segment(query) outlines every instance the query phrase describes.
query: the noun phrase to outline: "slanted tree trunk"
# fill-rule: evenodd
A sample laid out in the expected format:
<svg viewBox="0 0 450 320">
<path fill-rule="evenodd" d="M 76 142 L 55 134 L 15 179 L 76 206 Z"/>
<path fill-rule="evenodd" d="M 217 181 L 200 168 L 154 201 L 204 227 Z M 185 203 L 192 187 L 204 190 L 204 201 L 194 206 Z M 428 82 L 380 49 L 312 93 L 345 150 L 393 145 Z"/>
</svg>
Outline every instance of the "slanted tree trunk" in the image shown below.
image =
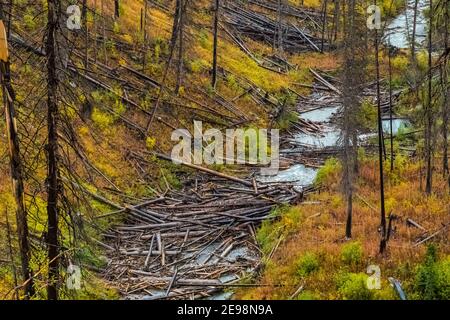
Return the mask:
<svg viewBox="0 0 450 320">
<path fill-rule="evenodd" d="M 28 239 L 29 235 L 28 229 L 27 214 L 24 202 L 23 163 L 20 154 L 20 149 L 19 138 L 16 125 L 14 102 L 15 96 L 11 83 L 10 66 L 10 62 L 6 51 L 4 54 L 5 61 L 0 61 L 0 71 L 2 90 L 3 101 L 5 108 L 5 113 L 7 133 L 9 144 L 10 167 L 11 173 L 13 193 L 16 205 L 16 220 L 20 254 L 21 260 L 21 267 L 22 279 L 25 284 L 25 299 L 32 297 L 35 293 L 31 268 L 29 263 L 30 259 L 30 251 Z M 4 18 L 2 5 L 0 3 L 0 19 L 3 24 Z M 5 47 L 7 50 L 7 39 L 5 39 Z"/>
<path fill-rule="evenodd" d="M 215 90 L 216 87 L 217 79 L 217 56 L 218 36 L 218 26 L 220 11 L 220 0 L 215 0 L 215 4 L 214 25 L 213 29 L 214 35 L 213 54 L 212 75 L 212 86 Z"/>
<path fill-rule="evenodd" d="M 180 10 L 182 10 L 182 0 L 177 0 L 176 5 L 174 19 L 172 34 L 170 44 L 170 48 L 169 57 L 166 63 L 165 69 L 163 75 L 163 77 L 160 83 L 159 90 L 155 103 L 154 107 L 152 111 L 146 127 L 146 134 L 150 134 L 151 127 L 159 106 L 164 88 L 165 88 L 165 84 L 171 64 L 173 59 L 177 38 L 179 31 L 180 25 L 179 20 L 180 14 Z"/>
<path fill-rule="evenodd" d="M 57 94 L 58 88 L 57 65 L 57 45 L 58 21 L 61 11 L 60 0 L 47 0 L 48 8 L 47 36 L 46 41 L 47 67 L 47 135 L 47 159 L 48 163 L 47 180 L 47 212 L 48 226 L 47 235 L 48 257 L 48 273 L 47 296 L 48 300 L 58 300 L 58 295 L 59 262 L 58 255 L 59 250 L 58 237 L 58 196 L 59 192 L 58 169 L 58 136 L 57 129 L 59 120 Z"/>
</svg>

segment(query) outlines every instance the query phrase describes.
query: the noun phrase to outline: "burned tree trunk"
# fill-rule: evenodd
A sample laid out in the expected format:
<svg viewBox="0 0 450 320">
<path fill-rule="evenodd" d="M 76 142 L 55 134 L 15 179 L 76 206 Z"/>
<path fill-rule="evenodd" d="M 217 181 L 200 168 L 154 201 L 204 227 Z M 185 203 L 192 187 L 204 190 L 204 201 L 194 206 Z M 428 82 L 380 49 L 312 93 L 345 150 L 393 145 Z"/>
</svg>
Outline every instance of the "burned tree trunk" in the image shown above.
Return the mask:
<svg viewBox="0 0 450 320">
<path fill-rule="evenodd" d="M 392 93 L 392 75 L 391 54 L 391 48 L 389 45 L 388 50 L 388 58 L 389 80 L 389 109 L 390 137 L 390 170 L 393 171 L 394 167 L 394 159 L 393 140 L 393 113 L 392 106 L 393 108 Z"/>
<path fill-rule="evenodd" d="M 343 110 L 341 122 L 341 138 L 343 150 L 343 155 L 342 159 L 343 169 L 342 182 L 347 209 L 347 214 L 345 236 L 349 240 L 352 236 L 353 193 L 354 178 L 356 174 L 358 166 L 357 164 L 358 126 L 357 116 L 360 105 L 360 84 L 365 82 L 365 75 L 364 73 L 366 61 L 365 56 L 365 26 L 363 17 L 358 12 L 358 4 L 356 0 L 350 0 L 347 7 L 346 19 L 344 24 L 343 55 L 344 66 L 343 71 L 342 88 Z"/>
<path fill-rule="evenodd" d="M 29 264 L 30 256 L 30 250 L 28 240 L 29 235 L 28 230 L 27 214 L 24 202 L 23 166 L 20 154 L 20 147 L 18 134 L 16 124 L 14 102 L 15 95 L 11 84 L 10 71 L 10 64 L 8 56 L 8 47 L 6 35 L 6 31 L 3 24 L 3 10 L 0 4 L 0 31 L 3 38 L 0 66 L 0 72 L 2 89 L 3 101 L 5 108 L 6 125 L 9 144 L 10 165 L 13 193 L 16 205 L 16 220 L 20 254 L 21 260 L 21 265 L 22 279 L 25 284 L 25 298 L 28 299 L 35 294 L 33 283 L 32 272 Z"/>
<path fill-rule="evenodd" d="M 215 7 L 214 24 L 213 31 L 214 29 L 214 34 L 213 55 L 212 76 L 212 87 L 214 88 L 216 87 L 217 79 L 217 56 L 218 36 L 218 26 L 220 10 L 220 0 L 215 0 Z"/>
<path fill-rule="evenodd" d="M 165 88 L 165 84 L 173 58 L 176 45 L 177 38 L 180 30 L 180 22 L 181 10 L 183 9 L 182 4 L 182 0 L 177 0 L 176 4 L 172 34 L 170 42 L 170 49 L 169 56 L 165 68 L 162 79 L 159 86 L 159 91 L 155 103 L 154 107 L 152 111 L 149 119 L 146 126 L 146 134 L 149 134 L 151 127 L 153 121 L 158 110 L 162 95 L 162 93 Z"/>
<path fill-rule="evenodd" d="M 443 123 L 442 124 L 443 151 L 443 172 L 444 178 L 447 177 L 448 181 L 449 187 L 450 189 L 450 174 L 449 170 L 448 149 L 448 134 L 449 126 L 448 128 L 449 114 L 450 113 L 449 106 L 449 99 L 450 89 L 448 86 L 448 62 L 449 40 L 449 25 L 448 25 L 450 17 L 449 14 L 449 6 L 447 5 L 445 9 L 444 18 L 444 52 L 448 55 L 443 59 L 445 59 L 441 69 L 441 84 L 443 92 L 442 119 Z"/>
<path fill-rule="evenodd" d="M 428 37 L 428 100 L 426 105 L 425 114 L 425 148 L 426 170 L 426 185 L 425 190 L 426 194 L 430 195 L 432 191 L 432 177 L 433 171 L 432 167 L 433 157 L 432 129 L 433 123 L 432 100 L 432 79 L 433 75 L 432 66 L 432 30 L 433 8 L 433 2 L 434 1 L 430 0 L 429 26 Z"/>
<path fill-rule="evenodd" d="M 418 1 L 420 0 L 415 0 L 414 4 L 413 15 L 412 38 L 411 36 L 411 57 L 413 62 L 415 62 L 415 47 L 416 29 L 417 17 Z"/>
<path fill-rule="evenodd" d="M 115 18 L 119 18 L 120 16 L 120 5 L 119 0 L 114 0 L 114 14 Z"/>
<path fill-rule="evenodd" d="M 178 94 L 181 86 L 182 80 L 183 68 L 184 46 L 184 28 L 185 22 L 186 16 L 185 18 L 187 6 L 187 1 L 185 0 L 181 0 L 181 8 L 179 17 L 179 21 L 178 44 L 178 54 L 177 73 L 176 82 L 175 93 Z"/>
<path fill-rule="evenodd" d="M 283 53 L 283 16 L 284 0 L 278 0 L 278 11 L 277 9 L 278 23 L 276 37 L 274 40 L 275 45 L 273 46 L 277 48 L 278 54 L 282 55 Z"/>
<path fill-rule="evenodd" d="M 48 226 L 47 235 L 48 257 L 48 273 L 47 296 L 48 300 L 58 300 L 58 294 L 59 263 L 58 256 L 59 247 L 58 240 L 58 196 L 59 192 L 58 169 L 58 137 L 57 130 L 59 117 L 58 110 L 57 92 L 58 88 L 57 65 L 57 46 L 56 41 L 58 30 L 58 20 L 60 15 L 61 9 L 59 0 L 48 0 L 48 15 L 46 44 L 47 64 L 47 128 L 48 132 L 47 151 L 48 170 L 47 175 L 47 212 Z"/>
<path fill-rule="evenodd" d="M 178 36 L 180 19 L 182 7 L 182 0 L 176 0 L 176 4 L 174 17 L 172 31 L 171 40 L 170 42 L 171 46 L 175 46 L 176 42 Z"/>
<path fill-rule="evenodd" d="M 340 26 L 340 0 L 335 0 L 334 3 L 334 23 L 333 21 L 334 27 L 334 32 L 333 37 L 335 42 L 337 39 L 337 38 Z"/>
<path fill-rule="evenodd" d="M 378 120 L 378 142 L 379 164 L 380 190 L 380 198 L 381 216 L 380 220 L 381 236 L 379 252 L 382 254 L 385 252 L 387 243 L 386 236 L 386 220 L 385 205 L 384 182 L 383 157 L 383 134 L 381 110 L 380 76 L 379 53 L 379 46 L 378 31 L 379 30 L 375 29 L 375 54 L 376 76 L 376 94 L 377 98 Z M 375 0 L 375 6 L 378 2 Z"/>
<path fill-rule="evenodd" d="M 321 43 L 321 51 L 323 54 L 325 36 L 326 32 L 327 16 L 327 14 L 328 0 L 325 0 L 323 5 L 323 9 L 322 26 Z"/>
<path fill-rule="evenodd" d="M 143 46 L 142 51 L 143 49 L 142 64 L 142 71 L 145 72 L 147 55 L 147 18 L 148 4 L 145 0 L 143 12 L 142 10 L 141 13 L 141 29 L 143 32 Z"/>
</svg>

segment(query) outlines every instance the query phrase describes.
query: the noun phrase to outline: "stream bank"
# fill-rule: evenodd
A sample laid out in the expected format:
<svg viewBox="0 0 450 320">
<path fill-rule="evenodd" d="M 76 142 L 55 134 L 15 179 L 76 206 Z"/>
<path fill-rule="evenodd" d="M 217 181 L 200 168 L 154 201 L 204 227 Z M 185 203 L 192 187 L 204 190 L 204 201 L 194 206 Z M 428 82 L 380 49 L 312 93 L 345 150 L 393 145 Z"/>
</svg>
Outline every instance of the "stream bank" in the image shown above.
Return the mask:
<svg viewBox="0 0 450 320">
<path fill-rule="evenodd" d="M 231 293 L 223 289 L 243 286 L 242 279 L 255 273 L 261 265 L 261 254 L 255 235 L 261 221 L 277 218 L 270 214 L 278 205 L 299 203 L 306 194 L 314 191 L 312 185 L 319 169 L 327 158 L 338 155 L 340 150 L 338 145 L 340 133 L 337 125 L 341 104 L 339 79 L 327 73 L 311 70 L 317 84 L 308 97 L 299 96 L 297 111 L 300 117 L 282 137 L 280 155 L 283 162 L 289 164 L 287 169 L 281 171 L 274 177 L 249 176 L 241 182 L 201 173 L 186 181 L 181 191 L 169 189 L 154 199 L 147 199 L 119 211 L 127 214 L 125 222 L 103 234 L 109 262 L 105 272 L 106 278 L 118 288 L 125 299 L 218 299 L 229 298 Z M 403 27 L 401 15 L 391 23 L 388 31 L 396 32 Z M 385 112 L 390 108 L 386 92 L 382 92 L 382 107 Z M 396 40 L 391 35 L 391 44 L 399 47 L 404 46 L 402 38 Z M 394 126 L 394 131 L 402 125 L 402 119 L 397 119 Z M 388 120 L 383 120 L 384 130 L 389 129 Z M 418 39 L 423 32 L 418 30 Z"/>
</svg>

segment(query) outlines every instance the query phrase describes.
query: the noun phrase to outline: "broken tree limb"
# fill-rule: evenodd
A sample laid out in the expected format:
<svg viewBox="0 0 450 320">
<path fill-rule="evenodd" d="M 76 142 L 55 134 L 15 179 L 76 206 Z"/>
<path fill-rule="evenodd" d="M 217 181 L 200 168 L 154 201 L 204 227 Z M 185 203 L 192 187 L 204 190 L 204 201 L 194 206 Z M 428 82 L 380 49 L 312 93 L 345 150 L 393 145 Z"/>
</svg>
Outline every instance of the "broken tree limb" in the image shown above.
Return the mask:
<svg viewBox="0 0 450 320">
<path fill-rule="evenodd" d="M 214 175 L 218 177 L 224 178 L 229 180 L 234 181 L 249 187 L 253 187 L 253 183 L 239 178 L 222 173 L 200 166 L 188 163 L 187 162 L 177 161 L 179 163 L 190 168 L 198 170 Z M 169 156 L 159 153 L 154 153 L 158 158 L 163 159 L 169 161 L 174 161 Z"/>
</svg>

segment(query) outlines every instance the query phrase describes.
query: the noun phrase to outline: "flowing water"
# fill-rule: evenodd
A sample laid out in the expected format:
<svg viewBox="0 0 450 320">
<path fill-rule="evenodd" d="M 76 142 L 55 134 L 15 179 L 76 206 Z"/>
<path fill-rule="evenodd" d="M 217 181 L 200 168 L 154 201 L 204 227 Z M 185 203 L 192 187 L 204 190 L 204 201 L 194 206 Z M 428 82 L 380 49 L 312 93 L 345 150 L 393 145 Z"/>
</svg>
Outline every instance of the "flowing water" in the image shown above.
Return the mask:
<svg viewBox="0 0 450 320">
<path fill-rule="evenodd" d="M 312 134 L 298 133 L 294 136 L 295 144 L 302 147 L 307 146 L 318 148 L 333 146 L 337 144 L 339 137 L 339 130 L 333 125 L 330 122 L 340 107 L 326 107 L 301 113 L 299 117 L 305 120 L 321 123 L 324 128 L 323 134 L 318 135 Z M 317 172 L 317 168 L 313 168 L 300 164 L 295 164 L 285 170 L 281 170 L 276 176 L 260 177 L 258 180 L 262 182 L 277 182 L 294 183 L 301 191 L 301 188 L 312 184 L 316 178 Z M 283 154 L 283 150 L 281 150 L 280 154 Z"/>
<path fill-rule="evenodd" d="M 407 0 L 407 5 L 405 10 L 391 21 L 386 27 L 384 38 L 385 43 L 389 43 L 393 46 L 402 49 L 409 48 L 413 30 L 414 12 L 414 5 L 416 0 Z M 425 42 L 427 34 L 427 22 L 423 11 L 429 6 L 429 1 L 425 0 L 418 0 L 416 20 L 416 48 L 420 48 Z"/>
<path fill-rule="evenodd" d="M 324 128 L 323 133 L 318 135 L 312 134 L 297 133 L 294 137 L 295 145 L 299 147 L 311 146 L 315 148 L 320 148 L 337 146 L 340 134 L 340 130 L 331 122 L 339 110 L 339 106 L 331 106 L 316 109 L 311 111 L 301 112 L 299 117 L 305 120 L 316 122 L 321 124 Z M 408 0 L 408 5 L 406 9 L 388 24 L 384 37 L 385 41 L 398 48 L 408 48 L 410 36 L 412 29 L 414 0 Z M 266 182 L 292 183 L 299 187 L 299 192 L 303 187 L 313 184 L 319 169 L 306 166 L 302 164 L 294 164 L 287 169 L 280 171 L 277 175 L 271 176 L 259 176 L 257 181 Z M 425 41 L 426 35 L 426 20 L 423 11 L 426 7 L 428 2 L 425 0 L 419 0 L 417 20 L 416 21 L 416 40 L 419 45 Z M 395 136 L 401 129 L 409 126 L 409 122 L 407 119 L 397 118 L 392 121 L 392 131 Z M 227 291 L 223 291 L 210 297 L 209 299 L 220 300 L 230 299 L 234 293 Z M 388 134 L 390 133 L 390 124 L 389 119 L 383 119 L 382 123 L 383 131 Z M 247 255 L 243 248 L 240 248 L 230 255 L 237 259 L 241 255 Z M 312 94 L 315 100 L 324 102 L 324 98 L 317 92 Z M 227 278 L 221 279 L 223 283 L 233 281 L 235 275 L 231 275 Z M 359 136 L 361 140 L 371 136 L 372 134 Z M 283 155 L 283 149 L 279 152 Z"/>
</svg>

